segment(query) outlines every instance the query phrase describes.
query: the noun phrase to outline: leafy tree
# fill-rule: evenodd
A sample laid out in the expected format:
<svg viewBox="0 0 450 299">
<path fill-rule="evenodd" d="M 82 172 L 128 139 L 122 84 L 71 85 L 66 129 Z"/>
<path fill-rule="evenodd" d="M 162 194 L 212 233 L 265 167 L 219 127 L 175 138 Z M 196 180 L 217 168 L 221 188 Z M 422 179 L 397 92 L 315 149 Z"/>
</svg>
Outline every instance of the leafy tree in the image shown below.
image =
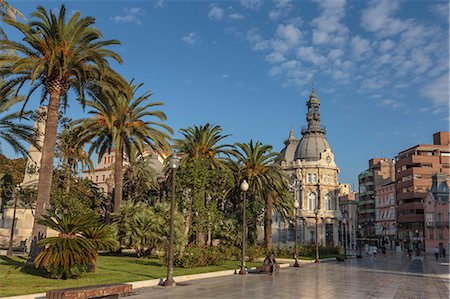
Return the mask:
<svg viewBox="0 0 450 299">
<path fill-rule="evenodd" d="M 225 157 L 228 153 L 229 145 L 222 144 L 223 139 L 230 135 L 222 135 L 222 129 L 220 126 L 208 124 L 181 129 L 182 139 L 175 140 L 175 148 L 182 157 L 181 164 L 180 177 L 184 178 L 180 181 L 183 183 L 182 190 L 186 190 L 187 200 L 183 207 L 185 211 L 185 224 L 184 235 L 186 242 L 188 241 L 192 225 L 194 223 L 194 229 L 197 233 L 197 241 L 201 246 L 204 242 L 204 233 L 205 221 L 210 222 L 211 214 L 207 206 L 208 198 L 212 199 L 211 194 L 208 194 L 208 187 L 214 186 L 215 182 L 211 182 L 211 177 L 216 177 L 217 171 L 225 170 Z M 196 219 L 192 219 L 197 215 Z"/>
<path fill-rule="evenodd" d="M 170 138 L 169 134 L 173 133 L 172 129 L 164 123 L 153 120 L 155 118 L 160 121 L 166 120 L 166 114 L 159 110 L 153 108 L 164 104 L 160 102 L 153 102 L 144 104 L 152 94 L 148 91 L 138 97 L 137 93 L 142 84 L 136 86 L 131 80 L 130 85 L 131 92 L 125 94 L 112 90 L 107 91 L 99 90 L 93 93 L 95 101 L 87 101 L 86 105 L 92 109 L 88 113 L 94 116 L 79 121 L 79 133 L 80 143 L 92 142 L 90 152 L 97 151 L 100 158 L 107 152 L 115 149 L 114 184 L 114 212 L 118 212 L 122 198 L 123 182 L 123 160 L 125 154 L 130 154 L 133 147 L 141 154 L 145 149 L 149 149 L 163 155 L 170 151 L 170 147 L 168 141 Z"/>
<path fill-rule="evenodd" d="M 252 219 L 251 227 L 253 228 L 250 240 L 255 240 L 256 228 L 256 222 L 259 211 L 265 211 L 264 221 L 265 233 L 265 245 L 270 248 L 272 241 L 271 233 L 273 198 L 277 195 L 277 207 L 284 213 L 283 207 L 292 206 L 292 199 L 287 192 L 288 179 L 278 163 L 279 154 L 272 151 L 272 146 L 263 144 L 259 142 L 254 143 L 252 140 L 248 143 L 236 143 L 234 148 L 230 154 L 236 159 L 231 166 L 236 172 L 237 178 L 241 181 L 246 179 L 249 184 L 248 199 L 249 197 L 249 210 L 253 215 L 248 219 Z"/>
<path fill-rule="evenodd" d="M 22 42 L 17 42 L 6 40 L 0 40 L 0 50 L 7 50 L 0 53 L 1 64 L 0 69 L 0 75 L 5 79 L 5 83 L 0 89 L 0 95 L 3 96 L 15 89 L 18 93 L 25 84 L 30 81 L 30 87 L 25 98 L 25 105 L 36 90 L 43 88 L 42 100 L 49 98 L 48 105 L 45 132 L 43 143 L 41 166 L 39 172 L 38 192 L 35 215 L 37 220 L 44 214 L 49 205 L 52 179 L 54 153 L 57 131 L 59 109 L 67 103 L 69 89 L 73 89 L 83 103 L 85 91 L 93 82 L 101 80 L 103 85 L 109 84 L 123 86 L 121 77 L 110 69 L 108 59 L 122 63 L 120 56 L 106 47 L 120 43 L 116 40 L 101 40 L 102 35 L 100 31 L 92 26 L 96 20 L 91 17 L 81 18 L 79 12 L 74 13 L 67 21 L 65 8 L 63 4 L 59 10 L 59 15 L 47 11 L 40 5 L 32 15 L 32 20 L 23 23 L 6 17 L 4 22 L 18 30 L 23 35 Z M 46 228 L 35 221 L 32 234 L 33 239 L 37 239 L 46 233 Z M 30 259 L 34 258 L 35 252 L 32 247 Z"/>
<path fill-rule="evenodd" d="M 40 240 L 38 244 L 43 250 L 37 256 L 35 260 L 36 267 L 43 267 L 55 278 L 61 278 L 65 279 L 74 277 L 86 272 L 88 266 L 95 263 L 98 256 L 95 246 L 90 240 L 82 236 L 82 233 L 96 225 L 90 217 L 75 217 L 68 214 L 62 214 L 60 215 L 53 213 L 44 216 L 37 221 L 41 224 L 56 231 L 60 234 L 55 237 L 50 237 Z"/>
<path fill-rule="evenodd" d="M 11 175 L 13 184 L 15 185 L 20 184 L 23 180 L 25 172 L 26 164 L 26 158 L 9 159 L 5 156 L 0 154 L 0 173 L 6 173 L 10 175 Z"/>
</svg>

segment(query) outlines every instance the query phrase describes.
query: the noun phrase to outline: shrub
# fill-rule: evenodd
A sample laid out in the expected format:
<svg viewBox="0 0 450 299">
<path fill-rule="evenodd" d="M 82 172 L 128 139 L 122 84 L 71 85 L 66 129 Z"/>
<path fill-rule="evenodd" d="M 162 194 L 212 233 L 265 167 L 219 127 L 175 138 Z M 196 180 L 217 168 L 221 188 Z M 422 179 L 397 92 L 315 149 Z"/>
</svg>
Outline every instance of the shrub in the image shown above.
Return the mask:
<svg viewBox="0 0 450 299">
<path fill-rule="evenodd" d="M 263 247 L 258 245 L 252 245 L 247 248 L 246 252 L 247 258 L 248 256 L 248 261 L 253 261 L 259 258 L 263 258 L 267 255 L 266 248 Z"/>
<path fill-rule="evenodd" d="M 184 268 L 202 267 L 207 266 L 219 265 L 224 261 L 224 256 L 218 247 L 214 246 L 202 247 L 191 245 L 185 248 L 183 253 L 175 252 L 174 261 L 174 266 Z M 167 259 L 167 256 L 164 258 Z"/>
</svg>

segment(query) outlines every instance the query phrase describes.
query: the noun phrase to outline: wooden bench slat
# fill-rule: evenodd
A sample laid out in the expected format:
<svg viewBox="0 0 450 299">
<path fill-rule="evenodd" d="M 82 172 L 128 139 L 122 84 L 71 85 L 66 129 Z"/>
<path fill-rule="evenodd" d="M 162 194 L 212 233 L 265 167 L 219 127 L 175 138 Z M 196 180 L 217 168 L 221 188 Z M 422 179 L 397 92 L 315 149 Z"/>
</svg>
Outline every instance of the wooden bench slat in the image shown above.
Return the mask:
<svg viewBox="0 0 450 299">
<path fill-rule="evenodd" d="M 132 292 L 132 284 L 105 284 L 103 285 L 99 285 L 80 287 L 47 291 L 46 298 L 51 299 L 84 299 L 109 296 Z"/>
</svg>

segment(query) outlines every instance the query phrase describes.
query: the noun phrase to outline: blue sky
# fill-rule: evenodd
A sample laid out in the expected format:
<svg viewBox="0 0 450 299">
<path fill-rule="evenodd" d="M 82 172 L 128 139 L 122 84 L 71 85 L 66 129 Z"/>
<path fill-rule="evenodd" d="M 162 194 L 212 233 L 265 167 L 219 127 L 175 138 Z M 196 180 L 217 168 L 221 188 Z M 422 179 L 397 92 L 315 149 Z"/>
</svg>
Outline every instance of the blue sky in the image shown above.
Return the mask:
<svg viewBox="0 0 450 299">
<path fill-rule="evenodd" d="M 232 134 L 228 142 L 244 142 L 253 139 L 273 145 L 275 150 L 280 151 L 292 125 L 298 138 L 301 126 L 305 125 L 306 101 L 311 89 L 311 79 L 315 81 L 316 92 L 321 102 L 322 124 L 327 127 L 327 136 L 341 171 L 339 181 L 350 183 L 357 182 L 357 174 L 367 168 L 367 160 L 376 156 L 394 157 L 399 151 L 419 143 L 431 143 L 433 132 L 449 130 L 449 9 L 447 1 L 283 1 L 242 0 L 238 1 L 64 1 L 69 12 L 80 11 L 83 16 L 94 16 L 106 39 L 120 39 L 122 45 L 113 48 L 123 56 L 124 64 L 115 68 L 126 77 L 144 83 L 154 94 L 152 99 L 165 102 L 164 110 L 168 116 L 168 124 L 176 129 L 208 122 L 221 125 L 225 134 Z M 27 16 L 39 4 L 49 9 L 57 9 L 62 2 L 54 1 L 9 1 Z M 78 118 L 84 113 L 75 101 L 71 101 L 67 117 Z M 17 33 L 7 30 L 11 39 L 17 39 Z M 29 108 L 37 107 L 38 94 Z M 8 156 L 15 155 L 6 149 Z"/>
</svg>

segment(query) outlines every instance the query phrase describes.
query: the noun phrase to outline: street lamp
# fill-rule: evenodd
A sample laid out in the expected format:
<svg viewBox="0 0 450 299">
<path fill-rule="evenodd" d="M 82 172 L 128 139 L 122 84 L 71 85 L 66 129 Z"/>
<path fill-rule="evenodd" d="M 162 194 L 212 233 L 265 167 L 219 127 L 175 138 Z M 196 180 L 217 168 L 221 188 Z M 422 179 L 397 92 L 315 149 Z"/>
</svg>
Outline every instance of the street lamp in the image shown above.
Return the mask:
<svg viewBox="0 0 450 299">
<path fill-rule="evenodd" d="M 295 198 L 294 202 L 295 216 L 295 240 L 294 257 L 295 261 L 293 266 L 295 267 L 299 267 L 298 259 L 297 255 L 298 257 L 298 212 L 299 204 L 297 200 Z"/>
<path fill-rule="evenodd" d="M 315 255 L 316 257 L 314 262 L 316 263 L 320 263 L 319 258 L 319 252 L 318 235 L 318 215 L 319 211 L 316 207 L 314 210 L 315 218 Z"/>
<path fill-rule="evenodd" d="M 241 269 L 239 273 L 241 275 L 246 275 L 247 273 L 245 266 L 246 243 L 246 193 L 249 188 L 249 184 L 244 179 L 240 185 L 241 192 L 242 190 L 243 192 L 243 213 L 242 234 L 242 252 Z"/>
<path fill-rule="evenodd" d="M 173 277 L 173 268 L 174 246 L 174 223 L 175 201 L 175 187 L 176 171 L 180 164 L 180 161 L 176 154 L 172 154 L 169 160 L 169 167 L 172 171 L 172 188 L 171 211 L 170 224 L 169 241 L 168 264 L 167 274 L 167 278 L 163 285 L 166 286 L 174 286 L 175 284 Z"/>
</svg>

